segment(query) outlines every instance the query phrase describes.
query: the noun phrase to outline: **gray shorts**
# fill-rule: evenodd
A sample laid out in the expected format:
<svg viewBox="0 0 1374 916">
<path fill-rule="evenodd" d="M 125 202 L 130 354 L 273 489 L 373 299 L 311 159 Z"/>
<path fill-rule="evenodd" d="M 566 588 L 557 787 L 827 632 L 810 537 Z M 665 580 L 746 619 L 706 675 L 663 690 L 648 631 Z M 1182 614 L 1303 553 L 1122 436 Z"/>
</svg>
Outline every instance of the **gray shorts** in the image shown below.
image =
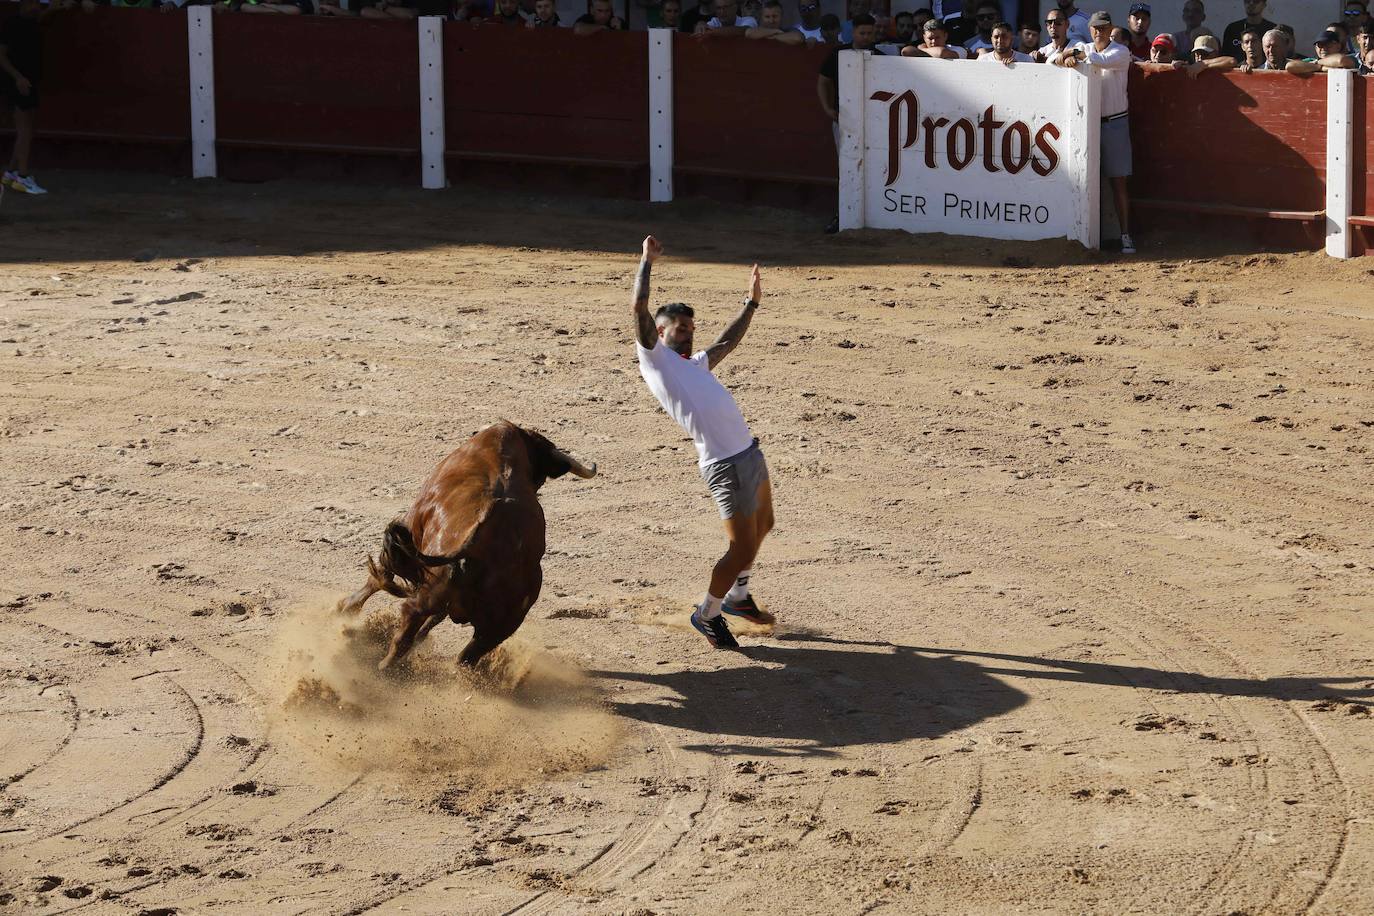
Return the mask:
<svg viewBox="0 0 1374 916">
<path fill-rule="evenodd" d="M 763 453 L 756 438 L 753 444 L 746 450 L 728 458 L 710 464 L 701 469 L 701 473 L 719 510 L 721 519 L 751 516 L 758 508 L 758 493 L 762 484 L 769 479 L 769 473 Z"/>
<path fill-rule="evenodd" d="M 1101 126 L 1101 163 L 1103 175 L 1109 178 L 1129 177 L 1132 173 L 1132 152 L 1129 121 L 1129 117 L 1120 117 L 1113 120 L 1103 122 Z"/>
</svg>

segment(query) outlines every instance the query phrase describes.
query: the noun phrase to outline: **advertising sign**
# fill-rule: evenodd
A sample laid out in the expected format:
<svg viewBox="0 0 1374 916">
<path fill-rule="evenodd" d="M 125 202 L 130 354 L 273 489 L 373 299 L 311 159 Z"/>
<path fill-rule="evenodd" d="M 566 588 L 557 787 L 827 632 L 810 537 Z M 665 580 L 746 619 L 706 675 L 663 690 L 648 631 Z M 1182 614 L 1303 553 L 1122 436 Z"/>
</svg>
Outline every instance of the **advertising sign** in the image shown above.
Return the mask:
<svg viewBox="0 0 1374 916">
<path fill-rule="evenodd" d="M 868 227 L 1022 240 L 1069 238 L 1093 248 L 1099 244 L 1099 179 L 1100 102 L 1094 81 L 1078 71 L 1043 64 L 901 58 L 848 50 L 840 54 L 840 228 Z"/>
</svg>

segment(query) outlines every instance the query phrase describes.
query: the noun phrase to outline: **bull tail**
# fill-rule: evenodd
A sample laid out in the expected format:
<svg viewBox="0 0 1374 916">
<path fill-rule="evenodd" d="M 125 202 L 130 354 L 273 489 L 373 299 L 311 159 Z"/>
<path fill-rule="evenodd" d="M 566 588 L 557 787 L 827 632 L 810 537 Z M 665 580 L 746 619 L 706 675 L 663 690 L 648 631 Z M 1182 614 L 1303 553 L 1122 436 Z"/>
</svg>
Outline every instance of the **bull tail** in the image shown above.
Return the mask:
<svg viewBox="0 0 1374 916">
<path fill-rule="evenodd" d="M 375 561 L 369 556 L 369 573 L 381 589 L 400 598 L 410 597 L 424 583 L 427 567 L 451 566 L 459 574 L 465 572 L 467 543 L 452 555 L 444 556 L 427 555 L 418 549 L 411 530 L 401 521 L 392 521 L 384 532 L 381 551 Z M 395 582 L 397 578 L 403 580 L 404 586 Z"/>
</svg>

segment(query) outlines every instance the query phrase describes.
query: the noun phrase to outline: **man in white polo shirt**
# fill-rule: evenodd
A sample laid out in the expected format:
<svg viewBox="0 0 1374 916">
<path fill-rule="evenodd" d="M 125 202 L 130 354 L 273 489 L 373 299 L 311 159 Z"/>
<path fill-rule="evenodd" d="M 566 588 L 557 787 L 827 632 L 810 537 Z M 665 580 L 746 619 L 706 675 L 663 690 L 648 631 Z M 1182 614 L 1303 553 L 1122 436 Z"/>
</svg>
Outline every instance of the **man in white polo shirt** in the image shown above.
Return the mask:
<svg viewBox="0 0 1374 916">
<path fill-rule="evenodd" d="M 1091 42 L 1080 42 L 1060 55 L 1056 65 L 1074 68 L 1085 64 L 1091 66 L 1091 71 L 1101 90 L 1101 161 L 1103 174 L 1111 182 L 1116 212 L 1121 232 L 1121 247 L 1123 254 L 1134 254 L 1136 250 L 1130 234 L 1130 204 L 1127 180 L 1132 172 L 1132 155 L 1128 113 L 1128 77 L 1133 55 L 1125 46 L 1111 40 L 1113 25 L 1109 12 L 1099 11 L 1090 16 Z"/>
<path fill-rule="evenodd" d="M 760 546 L 773 525 L 771 485 L 764 457 L 731 393 L 713 376 L 713 369 L 738 345 L 748 328 L 762 294 L 758 266 L 752 268 L 750 289 L 741 312 L 708 350 L 693 352 L 694 311 L 682 302 L 664 305 L 651 317 L 648 308 L 651 266 L 664 250 L 652 235 L 643 241 L 643 252 L 635 284 L 633 308 L 636 320 L 637 352 L 641 375 L 663 408 L 693 439 L 699 458 L 699 468 L 722 517 L 730 545 L 715 567 L 705 596 L 690 617 L 691 624 L 716 648 L 739 648 L 722 615 L 727 613 L 760 623 L 773 623 L 773 617 L 759 609 L 750 592 L 751 567 Z"/>
</svg>

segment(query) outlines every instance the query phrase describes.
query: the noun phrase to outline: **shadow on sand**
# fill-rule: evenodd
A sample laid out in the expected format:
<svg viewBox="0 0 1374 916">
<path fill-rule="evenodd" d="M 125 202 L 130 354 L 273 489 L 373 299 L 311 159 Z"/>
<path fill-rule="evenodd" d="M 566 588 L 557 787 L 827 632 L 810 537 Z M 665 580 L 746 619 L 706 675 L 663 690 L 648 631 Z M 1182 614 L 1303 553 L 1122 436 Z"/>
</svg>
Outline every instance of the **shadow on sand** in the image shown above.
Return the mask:
<svg viewBox="0 0 1374 916">
<path fill-rule="evenodd" d="M 1006 654 L 840 640 L 822 636 L 789 634 L 778 637 L 779 645 L 756 645 L 742 651 L 757 664 L 711 670 L 686 670 L 662 673 L 598 671 L 596 677 L 656 685 L 674 696 L 660 700 L 615 703 L 620 715 L 654 724 L 719 735 L 726 740 L 686 746 L 709 753 L 790 756 L 828 756 L 849 745 L 894 743 L 911 739 L 940 737 L 1014 710 L 1025 703 L 1028 695 L 1012 685 L 1017 679 L 1058 680 L 1116 688 L 1170 690 L 1180 693 L 1265 698 L 1286 701 L 1329 699 L 1345 702 L 1374 697 L 1371 676 L 1356 677 L 1247 679 L 1210 677 L 1194 672 Z M 771 747 L 735 742 L 731 738 L 775 741 Z"/>
</svg>

